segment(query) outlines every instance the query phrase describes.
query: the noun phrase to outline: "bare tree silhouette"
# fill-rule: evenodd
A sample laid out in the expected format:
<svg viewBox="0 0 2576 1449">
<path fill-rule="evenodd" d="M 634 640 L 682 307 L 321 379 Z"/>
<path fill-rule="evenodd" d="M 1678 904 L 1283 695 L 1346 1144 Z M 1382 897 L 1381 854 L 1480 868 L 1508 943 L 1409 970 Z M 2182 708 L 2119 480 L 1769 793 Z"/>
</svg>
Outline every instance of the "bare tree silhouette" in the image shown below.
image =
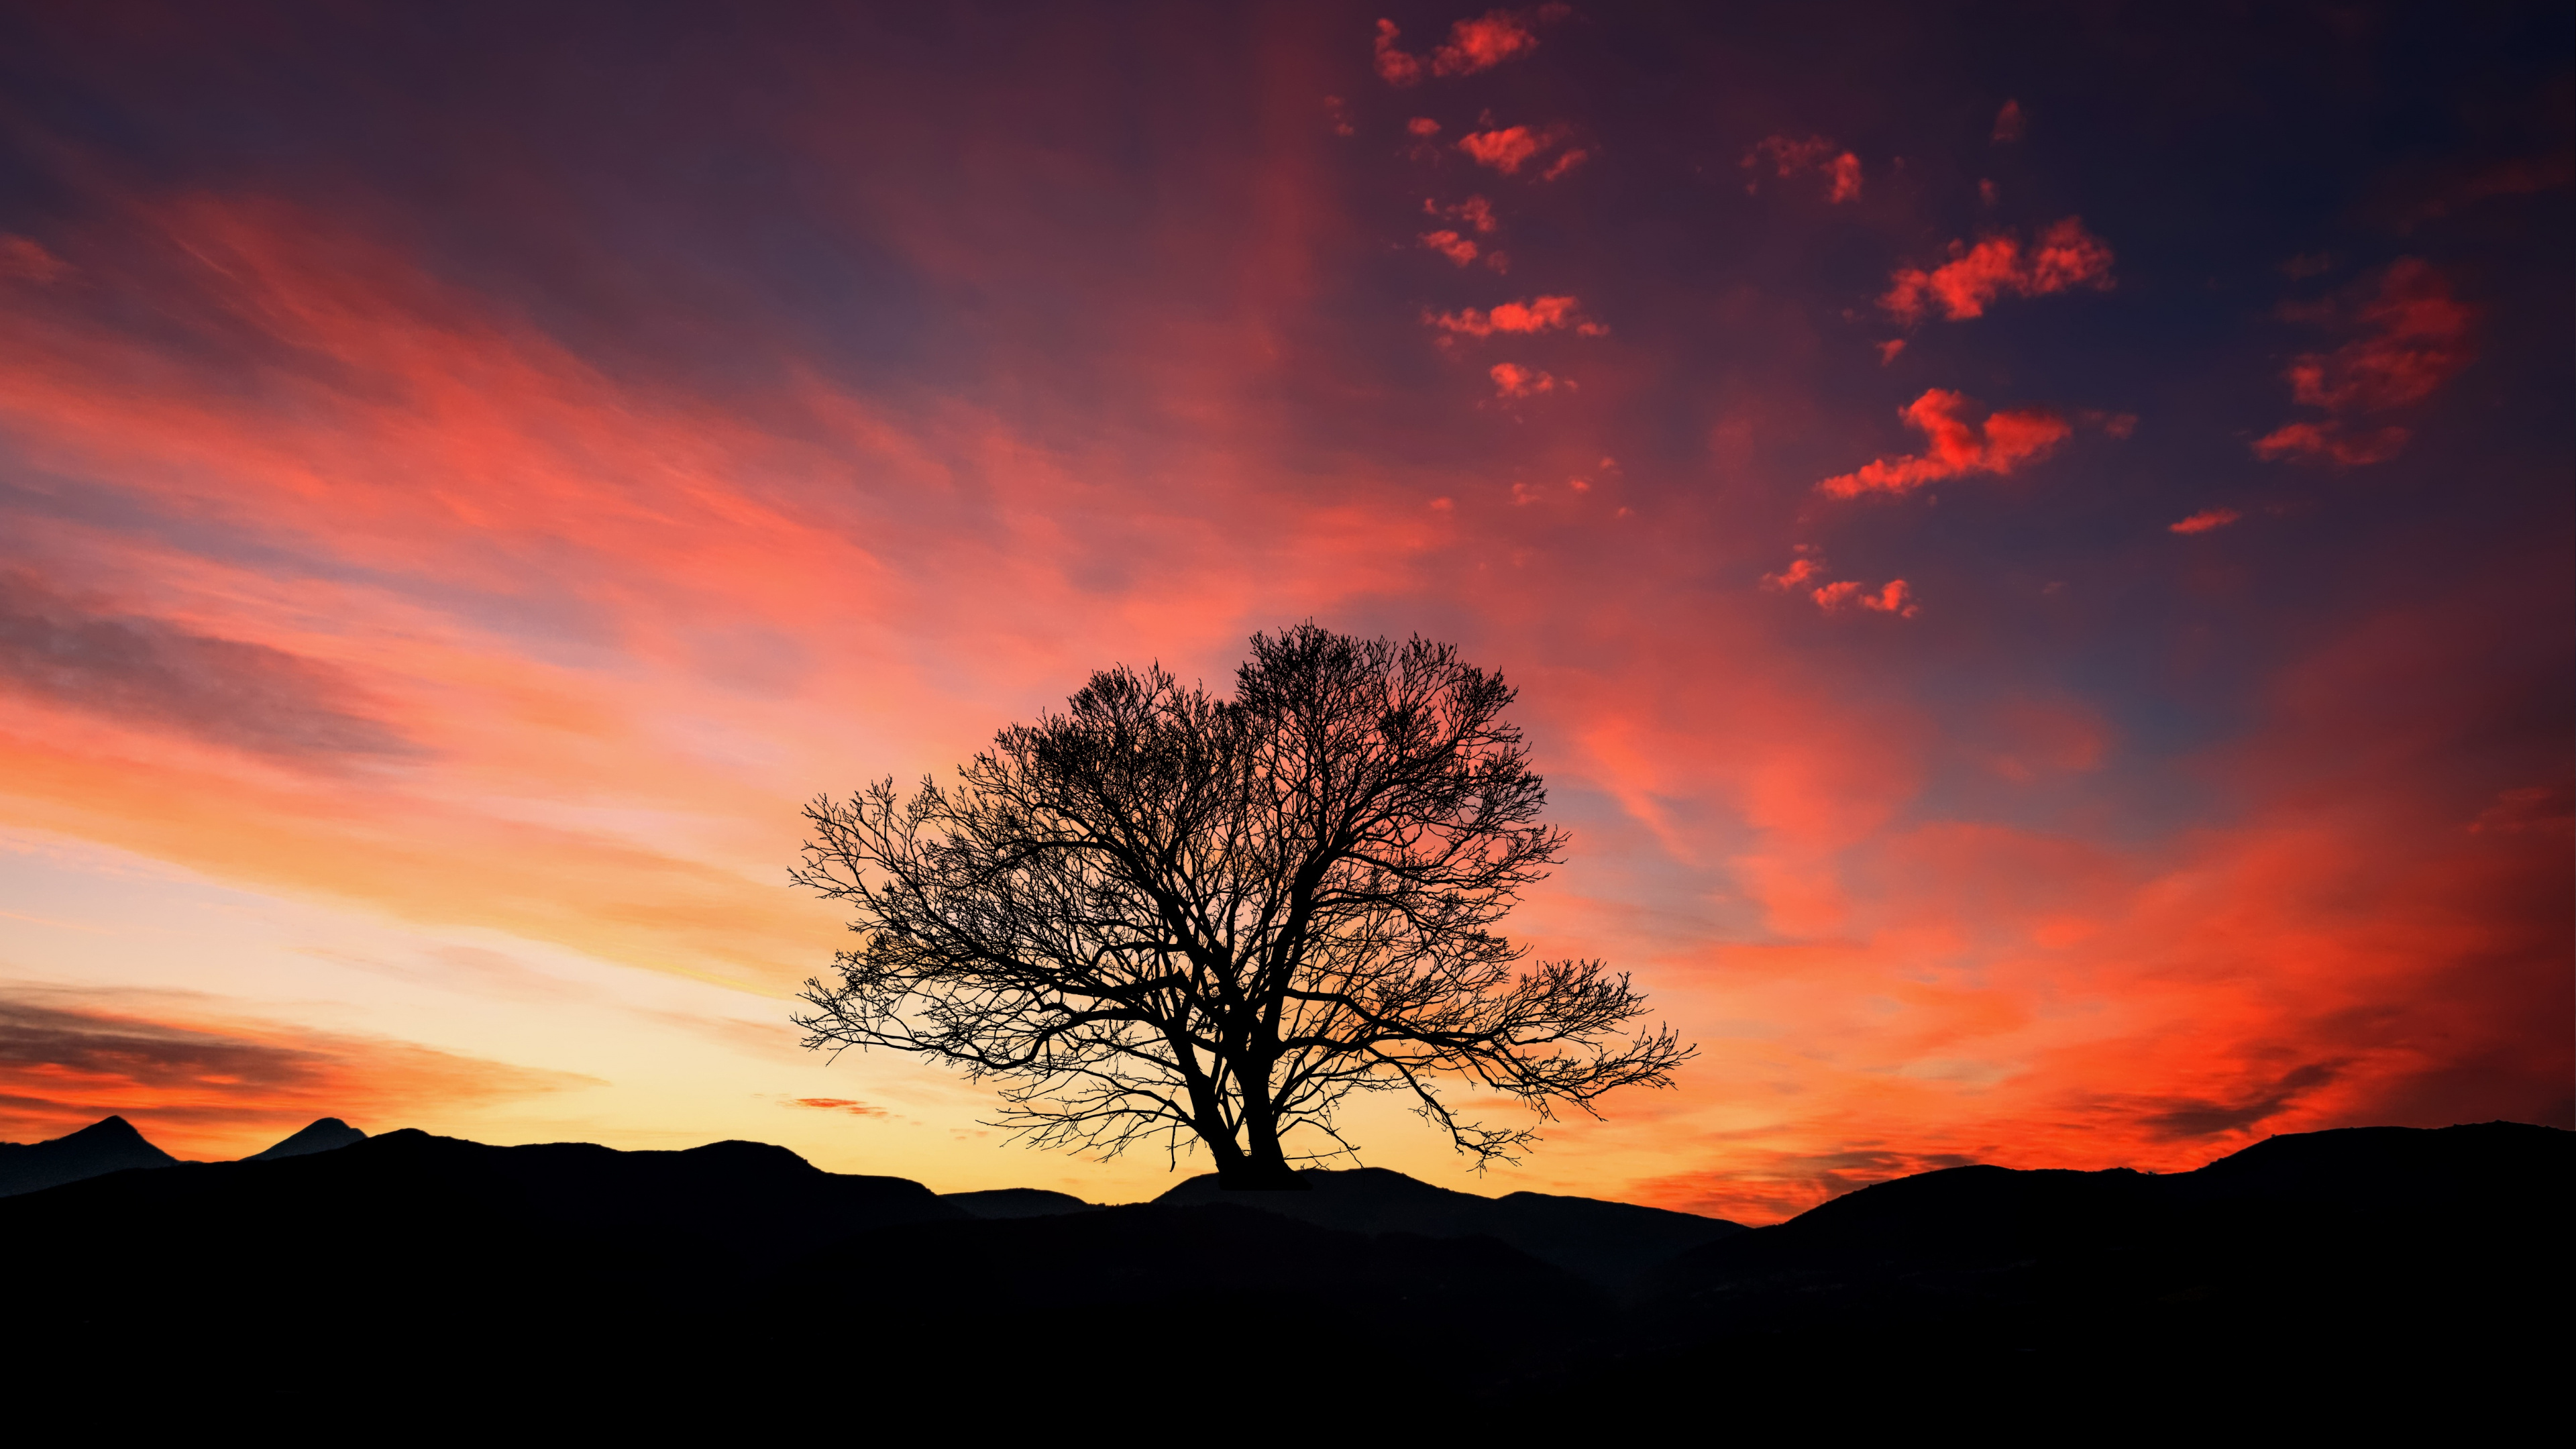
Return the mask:
<svg viewBox="0 0 2576 1449">
<path fill-rule="evenodd" d="M 908 800 L 887 779 L 843 802 L 817 797 L 796 882 L 856 908 L 860 947 L 836 955 L 837 985 L 806 982 L 808 1048 L 889 1047 L 943 1061 L 998 1084 L 1006 1125 L 1037 1144 L 1115 1153 L 1140 1140 L 1206 1147 L 1227 1187 L 1295 1188 L 1292 1163 L 1350 1151 L 1333 1112 L 1351 1091 L 1400 1091 L 1482 1167 L 1536 1141 L 1533 1128 L 1466 1121 L 1441 1094 L 1443 1079 L 1463 1078 L 1533 1109 L 1541 1122 L 1626 1084 L 1664 1085 L 1691 1052 L 1668 1028 L 1620 1034 L 1646 1008 L 1626 978 L 1589 959 L 1535 962 L 1491 928 L 1562 853 L 1566 836 L 1537 820 L 1546 795 L 1518 730 L 1500 717 L 1516 693 L 1442 644 L 1359 640 L 1307 625 L 1255 638 L 1230 702 L 1154 668 L 1099 671 L 1062 712 L 1004 730 L 945 787 L 927 778 Z"/>
</svg>

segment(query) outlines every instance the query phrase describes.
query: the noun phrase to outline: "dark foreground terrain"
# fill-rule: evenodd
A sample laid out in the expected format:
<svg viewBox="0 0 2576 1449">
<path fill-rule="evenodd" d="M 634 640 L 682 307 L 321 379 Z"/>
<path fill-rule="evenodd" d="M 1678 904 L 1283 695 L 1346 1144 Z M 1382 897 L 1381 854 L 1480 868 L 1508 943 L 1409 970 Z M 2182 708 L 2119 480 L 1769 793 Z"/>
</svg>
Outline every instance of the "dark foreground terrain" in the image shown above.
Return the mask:
<svg viewBox="0 0 2576 1449">
<path fill-rule="evenodd" d="M 1766 1229 L 1576 1197 L 1459 1195 L 1380 1170 L 1311 1175 L 1307 1194 L 1232 1194 L 1196 1178 L 1154 1203 L 1105 1209 L 1033 1190 L 940 1197 L 905 1179 L 825 1174 L 783 1149 L 743 1143 L 633 1154 L 581 1144 L 496 1148 L 404 1130 L 366 1139 L 334 1122 L 285 1154 L 235 1163 L 142 1165 L 0 1199 L 9 1286 L 4 1360 L 32 1386 L 115 1385 L 125 1406 L 240 1397 L 289 1380 L 326 1399 L 396 1383 L 417 1416 L 717 1415 L 746 1427 L 881 1423 L 922 1413 L 964 1434 L 1000 1415 L 1214 1414 L 1244 1430 L 1361 1412 L 1432 1415 L 1494 1432 L 1679 1414 L 1712 1432 L 1763 1425 L 1820 1430 L 1867 1421 L 2063 1427 L 2113 1439 L 2157 1425 L 2475 1424 L 2556 1389 L 2567 1346 L 2576 1134 L 2512 1123 L 2281 1136 L 2187 1174 L 1953 1169 L 1876 1185 Z M 84 1148 L 136 1156 L 126 1128 Z"/>
</svg>

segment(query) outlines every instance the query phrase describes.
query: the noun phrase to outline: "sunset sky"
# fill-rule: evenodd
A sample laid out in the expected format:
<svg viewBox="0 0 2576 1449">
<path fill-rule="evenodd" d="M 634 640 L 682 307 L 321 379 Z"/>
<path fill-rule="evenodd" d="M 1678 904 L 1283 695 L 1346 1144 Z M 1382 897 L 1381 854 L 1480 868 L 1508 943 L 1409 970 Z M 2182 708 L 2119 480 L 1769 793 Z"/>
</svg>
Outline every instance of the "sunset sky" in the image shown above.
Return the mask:
<svg viewBox="0 0 2576 1449">
<path fill-rule="evenodd" d="M 1577 1191 L 1768 1222 L 1865 1181 L 1946 1164 L 2187 1168 L 2279 1131 L 2507 1118 L 2571 1126 L 2576 745 L 2575 21 L 2566 7 L 1734 6 L 10 6 L 0 46 L 0 1139 L 34 1141 L 118 1111 L 182 1157 L 238 1156 L 322 1115 L 499 1141 L 781 1142 L 829 1169 L 1134 1200 L 1175 1180 L 1160 1154 L 1097 1162 L 1005 1144 L 980 1089 L 903 1058 L 801 1052 L 788 994 L 847 940 L 836 911 L 787 887 L 806 798 L 951 766 L 1119 660 L 1225 684 L 1253 632 L 1292 623 L 1447 640 L 1512 681 L 1570 860 L 1512 920 L 1540 953 L 1607 957 L 1701 1050 L 1673 1092 L 1628 1091 L 1485 1178 L 1398 1109 L 1361 1115 L 1366 1161 L 1475 1191 Z"/>
</svg>

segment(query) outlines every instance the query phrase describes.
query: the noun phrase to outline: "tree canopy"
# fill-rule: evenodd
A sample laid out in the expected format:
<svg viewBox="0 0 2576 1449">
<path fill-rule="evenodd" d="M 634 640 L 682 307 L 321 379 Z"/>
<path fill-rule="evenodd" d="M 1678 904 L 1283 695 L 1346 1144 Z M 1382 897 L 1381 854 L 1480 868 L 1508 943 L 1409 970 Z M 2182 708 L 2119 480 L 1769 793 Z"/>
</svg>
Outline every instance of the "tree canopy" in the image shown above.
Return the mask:
<svg viewBox="0 0 2576 1449">
<path fill-rule="evenodd" d="M 1139 1141 L 1206 1148 L 1228 1187 L 1292 1187 L 1294 1163 L 1351 1151 L 1334 1110 L 1351 1092 L 1396 1091 L 1478 1163 L 1509 1159 L 1566 1103 L 1592 1113 L 1602 1095 L 1625 1085 L 1663 1086 L 1690 1052 L 1668 1027 L 1627 1033 L 1644 999 L 1600 960 L 1531 961 L 1494 927 L 1565 849 L 1565 833 L 1539 821 L 1546 794 L 1519 730 L 1502 718 L 1515 692 L 1441 643 L 1355 639 L 1308 625 L 1254 638 L 1229 700 L 1154 668 L 1101 670 L 1059 712 L 1004 729 L 946 785 L 928 777 L 906 798 L 888 778 L 846 799 L 816 798 L 796 882 L 855 908 L 860 945 L 835 956 L 836 983 L 806 982 L 806 1046 L 892 1048 L 946 1062 L 998 1087 L 1005 1124 L 1038 1144 L 1114 1153 Z M 1442 1091 L 1463 1082 L 1531 1108 L 1536 1120 L 1495 1126 L 1463 1116 Z"/>
</svg>

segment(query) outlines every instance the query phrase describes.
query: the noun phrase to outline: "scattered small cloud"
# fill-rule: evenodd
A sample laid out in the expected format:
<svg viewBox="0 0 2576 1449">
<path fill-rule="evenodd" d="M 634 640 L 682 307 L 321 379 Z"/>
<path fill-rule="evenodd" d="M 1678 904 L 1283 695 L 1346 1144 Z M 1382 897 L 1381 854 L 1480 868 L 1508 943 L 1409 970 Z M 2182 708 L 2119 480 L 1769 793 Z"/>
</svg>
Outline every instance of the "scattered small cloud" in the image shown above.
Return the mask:
<svg viewBox="0 0 2576 1449">
<path fill-rule="evenodd" d="M 1500 363 L 1489 369 L 1489 375 L 1494 383 L 1499 397 L 1515 399 L 1528 397 L 1553 391 L 1561 386 L 1571 390 L 1574 384 L 1545 372 L 1511 363 Z"/>
<path fill-rule="evenodd" d="M 1425 314 L 1427 322 L 1449 335 L 1482 338 L 1498 333 L 1531 334 L 1567 329 L 1584 336 L 1607 335 L 1607 327 L 1580 315 L 1578 299 L 1571 296 L 1541 296 L 1526 302 L 1506 302 L 1488 310 L 1470 308 L 1450 314 Z"/>
<path fill-rule="evenodd" d="M 1436 135 L 1441 129 L 1440 123 L 1433 118 L 1416 116 L 1407 121 L 1407 131 L 1412 136 L 1426 138 Z"/>
<path fill-rule="evenodd" d="M 1875 345 L 1880 357 L 1882 366 L 1890 365 L 1907 348 L 1907 341 L 1901 338 L 1886 340 Z"/>
<path fill-rule="evenodd" d="M 1990 140 L 1997 143 L 2018 142 L 2025 132 L 2025 116 L 2016 99 L 2008 99 L 1998 112 L 1991 131 Z"/>
<path fill-rule="evenodd" d="M 784 1105 L 809 1109 L 839 1111 L 862 1117 L 883 1117 L 889 1115 L 886 1109 L 853 1099 L 813 1097 L 789 1099 Z"/>
<path fill-rule="evenodd" d="M 1778 591 L 1789 591 L 1820 577 L 1825 571 L 1825 563 L 1809 551 L 1812 546 L 1800 545 L 1799 550 L 1800 556 L 1794 558 L 1779 571 L 1761 576 L 1760 583 L 1763 588 Z"/>
<path fill-rule="evenodd" d="M 1990 209 L 1998 202 L 1998 190 L 1995 183 L 1990 179 L 1979 179 L 1978 190 L 1981 205 Z"/>
<path fill-rule="evenodd" d="M 1855 472 L 1824 479 L 1815 488 L 1829 497 L 1850 498 L 1873 492 L 1903 495 L 1937 480 L 1973 474 L 2008 475 L 2024 464 L 2042 459 L 2072 432 L 2071 425 L 2055 411 L 2040 407 L 1994 411 L 1981 420 L 1975 419 L 1976 404 L 1959 393 L 1938 388 L 1929 389 L 1899 413 L 1905 423 L 1927 435 L 1929 445 L 1923 454 L 1878 458 Z"/>
<path fill-rule="evenodd" d="M 1859 200 L 1862 186 L 1862 166 L 1857 155 L 1818 135 L 1802 140 L 1775 134 L 1753 145 L 1739 164 L 1756 175 L 1746 183 L 1748 194 L 1757 189 L 1760 170 L 1767 164 L 1781 180 L 1811 173 L 1820 173 L 1828 179 L 1828 204 Z"/>
<path fill-rule="evenodd" d="M 2493 801 L 2467 827 L 2472 834 L 2545 832 L 2565 833 L 2576 820 L 2576 788 L 2564 783 L 2511 788 L 2498 792 Z"/>
<path fill-rule="evenodd" d="M 1498 224 L 1489 201 L 1481 195 L 1471 195 L 1461 202 L 1445 206 L 1430 198 L 1425 199 L 1423 208 L 1426 215 L 1456 222 L 1482 235 L 1496 232 Z"/>
<path fill-rule="evenodd" d="M 2421 403 L 2474 358 L 2468 339 L 2473 310 L 2455 298 L 2443 274 L 2419 258 L 2402 258 L 2381 273 L 2372 292 L 2356 305 L 2303 307 L 2293 314 L 2297 319 L 2339 325 L 2348 310 L 2352 328 L 2363 333 L 2333 350 L 2300 354 L 2285 373 L 2298 404 L 2322 411 L 2323 418 L 2290 422 L 2254 442 L 2253 451 L 2266 461 L 2291 460 L 2358 466 L 2384 461 L 2400 453 L 2411 435 L 2406 428 L 2383 419 Z"/>
<path fill-rule="evenodd" d="M 1538 129 L 1523 125 L 1472 132 L 1461 137 L 1456 146 L 1479 164 L 1507 175 L 1517 175 L 1523 166 L 1561 144 L 1566 133 L 1562 127 Z M 1541 175 L 1541 180 L 1553 180 L 1567 164 L 1562 159 Z M 1585 152 L 1568 152 L 1579 160 Z"/>
<path fill-rule="evenodd" d="M 2222 507 L 2214 507 L 2197 512 L 2168 526 L 2170 532 L 2181 535 L 2192 535 L 2208 532 L 2225 527 L 2241 519 L 2242 515 L 2238 510 Z"/>
<path fill-rule="evenodd" d="M 1892 275 L 1890 290 L 1879 300 L 1882 307 L 1908 326 L 1917 323 L 1935 306 L 1953 322 L 1982 316 L 1988 304 L 2001 295 L 2038 296 L 2084 287 L 2096 290 L 2112 290 L 2114 254 L 2106 243 L 2083 229 L 2080 218 L 2069 217 L 2045 229 L 2028 249 L 2010 233 L 1988 236 L 1971 247 L 1961 240 L 1950 243 L 1950 260 L 1933 269 L 1901 268 Z"/>
<path fill-rule="evenodd" d="M 1407 86 L 1418 83 L 1426 74 L 1444 77 L 1474 75 L 1536 50 L 1539 42 L 1532 23 L 1556 21 L 1571 13 L 1569 5 L 1552 3 L 1521 11 L 1498 10 L 1452 23 L 1447 38 L 1426 56 L 1408 53 L 1400 48 L 1401 31 L 1391 20 L 1379 19 L 1373 48 L 1376 73 L 1390 85 Z"/>
<path fill-rule="evenodd" d="M 1357 130 L 1351 119 L 1349 108 L 1343 97 L 1328 94 L 1324 99 L 1324 111 L 1335 135 L 1346 137 L 1354 136 Z"/>
<path fill-rule="evenodd" d="M 1576 168 L 1588 159 L 1590 152 L 1583 149 L 1567 149 L 1541 174 L 1541 181 L 1553 182 Z"/>
<path fill-rule="evenodd" d="M 1474 262 L 1479 254 L 1478 244 L 1455 231 L 1446 229 L 1422 234 L 1419 239 L 1421 245 L 1442 254 L 1458 266 L 1464 267 Z"/>
<path fill-rule="evenodd" d="M 1865 610 L 1886 613 L 1905 618 L 1916 617 L 1920 610 L 1905 579 L 1891 580 L 1874 593 L 1857 581 L 1842 581 L 1826 584 L 1812 591 L 1811 598 L 1824 613 L 1834 614 L 1855 606 Z"/>
</svg>

